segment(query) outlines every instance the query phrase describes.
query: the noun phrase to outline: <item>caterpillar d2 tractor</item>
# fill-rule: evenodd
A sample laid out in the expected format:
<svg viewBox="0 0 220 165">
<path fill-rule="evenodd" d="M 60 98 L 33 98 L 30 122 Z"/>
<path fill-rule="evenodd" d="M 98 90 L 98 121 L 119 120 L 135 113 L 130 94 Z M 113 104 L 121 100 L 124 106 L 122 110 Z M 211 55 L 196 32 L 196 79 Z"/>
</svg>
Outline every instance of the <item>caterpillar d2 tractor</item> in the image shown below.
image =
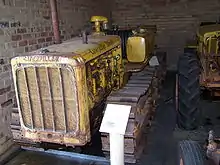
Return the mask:
<svg viewBox="0 0 220 165">
<path fill-rule="evenodd" d="M 204 92 L 210 96 L 219 96 L 220 92 L 220 24 L 212 23 L 206 24 L 201 24 L 197 32 L 197 39 L 195 44 L 188 44 L 184 51 L 184 54 L 180 56 L 178 64 L 178 70 L 176 87 L 176 91 L 177 119 L 177 124 L 180 129 L 188 131 L 197 129 L 200 125 L 201 121 L 201 110 L 199 105 L 201 96 Z M 205 160 L 200 146 L 197 142 L 191 141 L 180 141 L 180 160 L 179 164 L 188 165 L 206 165 Z M 219 144 L 219 138 L 215 138 L 212 131 L 210 131 L 209 134 L 208 142 L 206 155 L 212 163 L 216 165 L 220 163 Z"/>
<path fill-rule="evenodd" d="M 144 28 L 137 30 L 136 34 L 128 38 L 126 43 L 127 47 L 127 58 L 122 58 L 121 40 L 118 35 L 106 35 L 102 29 L 105 29 L 107 21 L 106 17 L 94 16 L 90 19 L 94 24 L 96 30 L 89 34 L 83 33 L 82 37 L 76 37 L 62 43 L 49 46 L 20 56 L 14 57 L 11 61 L 12 71 L 18 107 L 13 109 L 11 127 L 14 141 L 22 146 L 30 146 L 48 148 L 53 144 L 59 145 L 58 150 L 61 146 L 73 148 L 83 147 L 90 143 L 99 129 L 105 108 L 105 103 L 113 103 L 118 104 L 131 105 L 132 107 L 125 137 L 125 162 L 135 162 L 142 151 L 142 143 L 145 139 L 144 134 L 152 119 L 153 114 L 155 110 L 156 102 L 159 96 L 158 92 L 165 74 L 166 69 L 165 60 L 165 53 L 154 53 L 154 43 L 155 30 Z M 102 144 L 102 153 L 109 154 L 109 143 L 107 134 L 102 134 L 100 137 Z M 148 65 L 152 56 L 156 56 L 160 65 Z"/>
</svg>

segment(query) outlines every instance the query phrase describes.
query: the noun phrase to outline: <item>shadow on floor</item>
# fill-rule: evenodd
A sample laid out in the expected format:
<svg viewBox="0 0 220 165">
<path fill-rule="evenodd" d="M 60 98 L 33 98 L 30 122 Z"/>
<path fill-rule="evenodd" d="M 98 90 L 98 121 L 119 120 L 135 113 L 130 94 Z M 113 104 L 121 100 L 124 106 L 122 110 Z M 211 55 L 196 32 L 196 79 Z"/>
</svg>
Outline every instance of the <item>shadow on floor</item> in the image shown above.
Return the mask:
<svg viewBox="0 0 220 165">
<path fill-rule="evenodd" d="M 161 94 L 161 97 L 159 101 L 159 107 L 157 108 L 155 121 L 150 130 L 148 137 L 148 143 L 146 147 L 145 148 L 145 153 L 142 158 L 140 164 L 147 165 L 175 165 L 176 163 L 177 152 L 176 141 L 173 137 L 173 132 L 175 128 L 176 119 L 176 115 L 174 105 L 174 97 L 175 77 L 175 73 L 171 72 L 168 72 Z"/>
</svg>

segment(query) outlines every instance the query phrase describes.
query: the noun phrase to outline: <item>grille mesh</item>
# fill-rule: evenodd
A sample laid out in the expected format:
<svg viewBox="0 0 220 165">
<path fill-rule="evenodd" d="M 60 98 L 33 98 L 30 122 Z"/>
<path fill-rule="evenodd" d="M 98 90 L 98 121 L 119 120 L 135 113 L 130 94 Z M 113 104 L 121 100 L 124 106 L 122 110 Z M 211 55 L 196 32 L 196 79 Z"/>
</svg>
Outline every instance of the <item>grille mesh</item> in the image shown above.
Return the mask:
<svg viewBox="0 0 220 165">
<path fill-rule="evenodd" d="M 21 113 L 24 124 L 24 126 L 30 129 L 45 131 L 63 132 L 65 133 L 78 132 L 78 123 L 79 117 L 77 103 L 77 97 L 75 88 L 76 86 L 74 77 L 74 73 L 69 69 L 65 68 L 39 67 L 34 66 L 32 67 L 19 68 L 16 73 L 17 75 L 17 85 L 20 103 Z"/>
</svg>

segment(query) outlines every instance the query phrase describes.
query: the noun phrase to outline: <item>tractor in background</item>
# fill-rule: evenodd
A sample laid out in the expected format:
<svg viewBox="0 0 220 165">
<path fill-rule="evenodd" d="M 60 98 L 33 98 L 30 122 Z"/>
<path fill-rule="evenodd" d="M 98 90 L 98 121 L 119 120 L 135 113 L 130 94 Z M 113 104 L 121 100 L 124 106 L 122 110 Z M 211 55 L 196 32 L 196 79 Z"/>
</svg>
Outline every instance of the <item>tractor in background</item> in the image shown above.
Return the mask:
<svg viewBox="0 0 220 165">
<path fill-rule="evenodd" d="M 220 24 L 215 23 L 201 24 L 197 31 L 196 40 L 192 43 L 188 44 L 183 53 L 179 58 L 178 65 L 178 69 L 176 85 L 176 97 L 177 119 L 177 124 L 180 129 L 188 131 L 195 130 L 200 126 L 202 117 L 200 107 L 200 99 L 203 93 L 207 93 L 211 96 L 220 96 Z M 205 156 L 200 145 L 194 141 L 180 141 L 179 146 L 180 151 L 179 164 L 182 165 L 205 165 Z M 206 155 L 213 164 L 218 165 L 220 162 L 220 157 L 219 138 L 214 138 L 214 134 L 211 130 L 207 139 L 208 143 L 206 146 Z"/>
<path fill-rule="evenodd" d="M 134 29 L 135 33 L 128 37 L 125 44 L 127 49 L 122 51 L 122 41 L 119 35 L 106 35 L 108 19 L 102 16 L 92 16 L 91 21 L 94 25 L 94 30 L 89 35 L 84 31 L 81 37 L 75 37 L 60 44 L 53 45 L 19 56 L 12 58 L 11 63 L 14 83 L 18 107 L 13 109 L 11 127 L 14 141 L 22 146 L 39 148 L 50 148 L 52 145 L 55 149 L 64 148 L 82 148 L 91 142 L 96 133 L 98 132 L 105 109 L 106 103 L 130 105 L 132 107 L 125 136 L 125 162 L 135 163 L 143 151 L 143 144 L 146 139 L 145 134 L 146 128 L 150 126 L 156 106 L 156 102 L 159 97 L 159 90 L 166 73 L 166 67 L 165 60 L 166 54 L 162 52 L 155 53 L 154 46 L 155 30 L 144 28 Z M 100 134 L 102 148 L 102 152 L 108 157 L 110 148 L 108 134 Z M 150 65 L 149 62 L 153 56 L 157 58 L 159 63 L 156 65 Z M 123 55 L 126 50 L 126 58 Z"/>
</svg>

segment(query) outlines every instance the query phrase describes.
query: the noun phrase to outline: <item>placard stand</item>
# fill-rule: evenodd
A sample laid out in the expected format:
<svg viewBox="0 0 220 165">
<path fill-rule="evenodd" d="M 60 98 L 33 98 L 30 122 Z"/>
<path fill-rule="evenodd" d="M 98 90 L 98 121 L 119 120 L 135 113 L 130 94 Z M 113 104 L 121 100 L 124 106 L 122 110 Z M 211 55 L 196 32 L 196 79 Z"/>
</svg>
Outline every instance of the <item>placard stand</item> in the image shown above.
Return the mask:
<svg viewBox="0 0 220 165">
<path fill-rule="evenodd" d="M 111 165 L 124 165 L 124 135 L 112 133 L 110 133 L 110 157 Z"/>
<path fill-rule="evenodd" d="M 107 104 L 107 105 L 103 119 L 101 124 L 100 131 L 100 132 L 109 133 L 110 141 L 110 159 L 111 165 L 124 165 L 124 137 L 127 126 L 128 121 L 131 108 L 131 106 L 125 105 L 111 104 Z"/>
</svg>

